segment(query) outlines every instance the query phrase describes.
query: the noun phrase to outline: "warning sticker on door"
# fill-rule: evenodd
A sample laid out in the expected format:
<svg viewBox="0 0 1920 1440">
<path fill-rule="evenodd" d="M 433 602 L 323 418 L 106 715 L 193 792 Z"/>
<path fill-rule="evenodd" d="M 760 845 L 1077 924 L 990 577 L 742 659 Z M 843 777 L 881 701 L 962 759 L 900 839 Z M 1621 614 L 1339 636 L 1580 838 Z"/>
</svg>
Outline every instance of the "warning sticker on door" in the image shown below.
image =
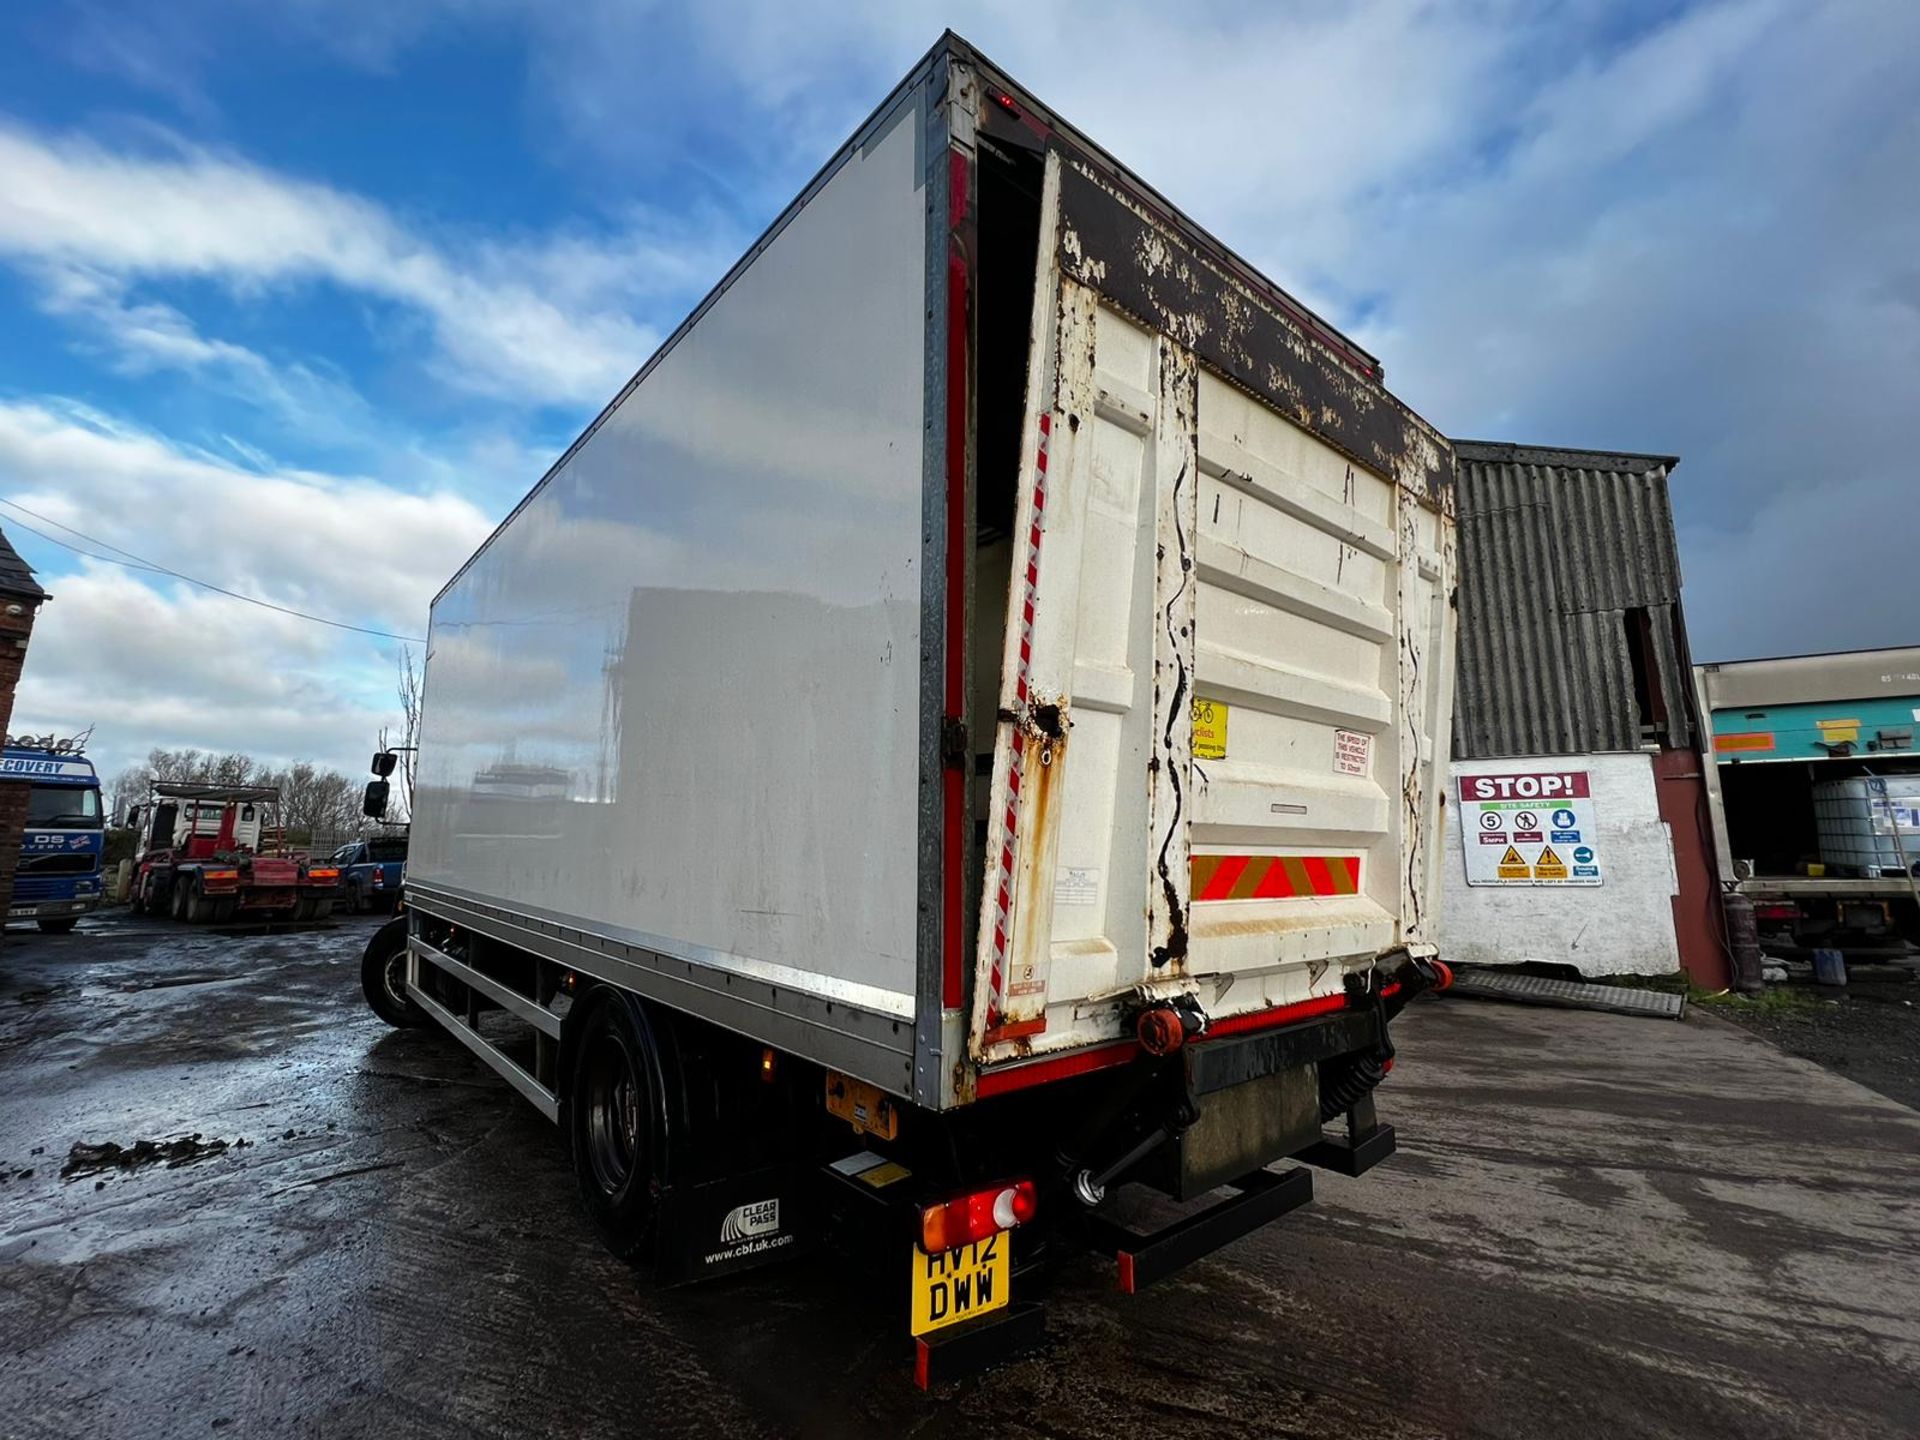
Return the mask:
<svg viewBox="0 0 1920 1440">
<path fill-rule="evenodd" d="M 1334 733 L 1334 772 L 1342 774 L 1365 777 L 1371 772 L 1371 735 L 1337 728 Z"/>
<path fill-rule="evenodd" d="M 1583 770 L 1459 777 L 1459 793 L 1466 877 L 1469 885 L 1543 885 L 1600 886 L 1603 874 L 1589 774 Z"/>
<path fill-rule="evenodd" d="M 1192 757 L 1196 760 L 1222 760 L 1227 758 L 1229 706 L 1220 701 L 1195 697 L 1191 703 L 1192 737 Z"/>
<path fill-rule="evenodd" d="M 1100 869 L 1096 867 L 1063 867 L 1057 871 L 1054 895 L 1056 905 L 1096 905 L 1099 899 Z"/>
</svg>

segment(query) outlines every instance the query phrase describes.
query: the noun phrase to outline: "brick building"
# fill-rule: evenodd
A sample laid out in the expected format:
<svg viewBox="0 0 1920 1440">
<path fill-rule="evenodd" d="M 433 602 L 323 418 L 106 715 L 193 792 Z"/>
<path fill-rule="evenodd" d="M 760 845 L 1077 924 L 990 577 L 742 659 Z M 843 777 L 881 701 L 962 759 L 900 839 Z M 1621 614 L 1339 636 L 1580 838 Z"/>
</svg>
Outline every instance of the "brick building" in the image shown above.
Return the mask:
<svg viewBox="0 0 1920 1440">
<path fill-rule="evenodd" d="M 10 732 L 16 687 L 21 674 L 38 608 L 50 597 L 34 578 L 33 572 L 0 531 L 0 732 Z M 30 792 L 28 781 L 0 780 L 0 900 L 11 896 Z"/>
</svg>

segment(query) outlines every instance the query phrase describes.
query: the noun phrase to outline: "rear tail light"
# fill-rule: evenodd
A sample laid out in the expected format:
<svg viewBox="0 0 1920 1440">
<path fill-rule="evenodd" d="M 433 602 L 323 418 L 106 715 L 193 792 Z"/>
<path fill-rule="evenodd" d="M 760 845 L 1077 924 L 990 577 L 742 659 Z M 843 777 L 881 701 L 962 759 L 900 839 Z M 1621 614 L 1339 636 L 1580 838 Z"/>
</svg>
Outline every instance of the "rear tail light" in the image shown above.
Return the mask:
<svg viewBox="0 0 1920 1440">
<path fill-rule="evenodd" d="M 332 880 L 338 878 L 340 871 L 336 868 L 316 868 L 308 870 L 309 879 L 318 880 Z"/>
<path fill-rule="evenodd" d="M 203 879 L 207 881 L 218 882 L 234 881 L 238 879 L 238 870 L 203 871 Z"/>
<path fill-rule="evenodd" d="M 1037 1211 L 1037 1190 L 1032 1181 L 1022 1180 L 1011 1184 L 985 1189 L 921 1208 L 921 1248 L 930 1255 L 971 1244 L 1031 1221 Z"/>
<path fill-rule="evenodd" d="M 1756 921 L 1769 922 L 1794 922 L 1798 917 L 1798 908 L 1794 903 L 1756 903 L 1753 908 Z"/>
</svg>

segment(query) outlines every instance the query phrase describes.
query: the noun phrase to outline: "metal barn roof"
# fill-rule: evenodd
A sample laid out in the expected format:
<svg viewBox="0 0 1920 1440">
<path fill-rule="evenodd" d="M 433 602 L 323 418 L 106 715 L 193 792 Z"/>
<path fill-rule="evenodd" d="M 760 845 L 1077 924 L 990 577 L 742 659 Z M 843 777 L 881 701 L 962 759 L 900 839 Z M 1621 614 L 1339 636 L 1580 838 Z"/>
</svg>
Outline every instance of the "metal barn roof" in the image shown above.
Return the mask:
<svg viewBox="0 0 1920 1440">
<path fill-rule="evenodd" d="M 1647 744 L 1691 745 L 1680 572 L 1667 481 L 1677 457 L 1455 440 L 1460 554 L 1459 651 L 1452 752 L 1463 759 L 1636 750 Z"/>
</svg>

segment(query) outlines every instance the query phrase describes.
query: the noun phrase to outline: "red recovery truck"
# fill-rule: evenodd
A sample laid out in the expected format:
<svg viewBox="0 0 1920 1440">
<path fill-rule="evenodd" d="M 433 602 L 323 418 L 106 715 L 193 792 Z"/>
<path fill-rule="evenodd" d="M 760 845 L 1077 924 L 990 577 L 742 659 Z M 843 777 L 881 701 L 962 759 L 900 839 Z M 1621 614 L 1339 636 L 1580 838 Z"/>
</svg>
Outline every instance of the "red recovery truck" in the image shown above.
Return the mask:
<svg viewBox="0 0 1920 1440">
<path fill-rule="evenodd" d="M 218 785 L 181 782 L 154 782 L 147 802 L 129 812 L 128 825 L 136 831 L 135 871 L 130 901 L 136 913 L 170 913 L 176 919 L 192 923 L 224 923 L 243 913 L 259 917 L 310 920 L 330 915 L 339 883 L 340 869 L 329 864 L 314 865 L 305 852 L 283 853 L 280 830 L 269 822 L 278 804 L 278 789 L 268 786 Z"/>
</svg>

